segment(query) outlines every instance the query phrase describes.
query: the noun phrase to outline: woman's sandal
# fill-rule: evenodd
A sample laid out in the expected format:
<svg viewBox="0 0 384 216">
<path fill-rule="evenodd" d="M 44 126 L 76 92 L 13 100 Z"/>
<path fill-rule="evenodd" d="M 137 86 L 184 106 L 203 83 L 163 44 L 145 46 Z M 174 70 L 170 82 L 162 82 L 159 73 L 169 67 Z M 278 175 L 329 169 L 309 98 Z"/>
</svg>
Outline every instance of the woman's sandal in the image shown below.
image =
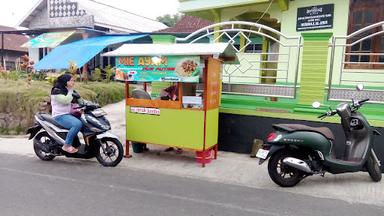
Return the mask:
<svg viewBox="0 0 384 216">
<path fill-rule="evenodd" d="M 77 152 L 78 150 L 78 149 L 71 146 L 67 147 L 63 146 L 62 149 L 64 151 L 69 152 L 67 153 L 72 153 L 72 154 Z"/>
</svg>

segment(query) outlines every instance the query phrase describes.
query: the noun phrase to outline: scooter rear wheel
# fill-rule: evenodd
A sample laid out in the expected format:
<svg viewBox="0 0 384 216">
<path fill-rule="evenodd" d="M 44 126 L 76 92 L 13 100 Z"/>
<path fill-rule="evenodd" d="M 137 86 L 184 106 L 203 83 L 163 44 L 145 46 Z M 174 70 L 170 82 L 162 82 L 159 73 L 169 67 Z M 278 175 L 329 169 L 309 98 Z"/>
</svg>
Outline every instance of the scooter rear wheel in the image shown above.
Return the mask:
<svg viewBox="0 0 384 216">
<path fill-rule="evenodd" d="M 47 146 L 52 139 L 47 132 L 44 131 L 37 134 L 34 139 L 33 142 L 34 151 L 37 157 L 44 161 L 50 161 L 54 159 L 55 157 L 55 156 L 44 151 L 41 149 L 43 148 L 39 147 L 44 145 Z"/>
<path fill-rule="evenodd" d="M 287 149 L 283 149 L 273 154 L 269 160 L 268 167 L 268 172 L 271 179 L 277 184 L 283 187 L 292 187 L 299 183 L 303 178 L 304 174 L 303 172 L 299 170 L 284 164 L 283 159 L 287 157 L 294 157 L 298 158 L 297 154 Z"/>
<path fill-rule="evenodd" d="M 379 164 L 377 164 L 375 160 L 373 155 L 371 154 L 367 160 L 366 165 L 367 170 L 371 178 L 374 182 L 378 182 L 381 181 L 382 177 L 382 173 Z"/>
</svg>

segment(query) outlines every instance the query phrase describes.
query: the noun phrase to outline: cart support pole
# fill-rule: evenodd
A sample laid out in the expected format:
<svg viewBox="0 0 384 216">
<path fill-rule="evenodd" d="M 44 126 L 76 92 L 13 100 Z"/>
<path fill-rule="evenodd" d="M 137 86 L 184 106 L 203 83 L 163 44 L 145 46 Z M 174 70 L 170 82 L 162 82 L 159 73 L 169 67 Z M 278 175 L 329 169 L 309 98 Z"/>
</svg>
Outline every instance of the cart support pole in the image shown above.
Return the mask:
<svg viewBox="0 0 384 216">
<path fill-rule="evenodd" d="M 130 158 L 133 156 L 129 154 L 129 146 L 130 148 L 129 142 L 131 141 L 127 140 L 126 141 L 125 145 L 126 144 L 125 154 L 124 157 L 126 158 Z"/>
<path fill-rule="evenodd" d="M 214 147 L 214 158 L 216 161 L 217 157 L 218 149 L 218 145 L 217 143 Z"/>
</svg>

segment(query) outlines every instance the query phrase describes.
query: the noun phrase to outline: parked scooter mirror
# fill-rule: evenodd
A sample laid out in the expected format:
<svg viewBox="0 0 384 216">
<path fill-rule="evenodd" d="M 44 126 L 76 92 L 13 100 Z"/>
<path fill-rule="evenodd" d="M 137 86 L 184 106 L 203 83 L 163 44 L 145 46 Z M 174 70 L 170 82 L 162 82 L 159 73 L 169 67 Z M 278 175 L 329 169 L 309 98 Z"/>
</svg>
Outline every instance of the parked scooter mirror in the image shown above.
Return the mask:
<svg viewBox="0 0 384 216">
<path fill-rule="evenodd" d="M 356 85 L 356 90 L 358 91 L 362 91 L 364 89 L 364 85 L 361 83 L 360 83 Z"/>
<path fill-rule="evenodd" d="M 312 103 L 312 107 L 315 108 L 319 108 L 321 106 L 320 102 L 316 101 Z"/>
</svg>

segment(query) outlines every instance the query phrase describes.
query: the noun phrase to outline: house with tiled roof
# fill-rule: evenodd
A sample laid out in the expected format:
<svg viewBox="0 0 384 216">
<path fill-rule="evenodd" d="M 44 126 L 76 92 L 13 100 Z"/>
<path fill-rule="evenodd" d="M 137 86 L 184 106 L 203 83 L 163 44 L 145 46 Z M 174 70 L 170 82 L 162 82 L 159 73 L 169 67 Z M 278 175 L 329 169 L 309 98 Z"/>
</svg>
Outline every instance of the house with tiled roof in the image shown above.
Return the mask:
<svg viewBox="0 0 384 216">
<path fill-rule="evenodd" d="M 59 46 L 108 34 L 113 34 L 148 33 L 167 28 L 165 24 L 129 11 L 103 3 L 103 1 L 87 0 L 39 0 L 18 25 L 34 31 L 38 30 L 42 32 L 38 34 L 30 34 L 32 40 L 24 46 L 29 48 L 29 55 L 37 64 L 54 49 Z M 89 61 L 90 67 L 104 67 L 111 63 L 111 59 L 101 57 L 99 52 Z M 117 46 L 119 43 L 105 45 L 105 50 L 110 50 L 112 45 Z"/>
<path fill-rule="evenodd" d="M 101 1 L 89 0 L 39 0 L 35 6 L 30 11 L 21 21 L 18 25 L 30 29 L 43 29 L 72 28 L 85 27 L 106 32 L 122 32 L 126 33 L 131 32 L 151 32 L 166 28 L 167 26 L 160 22 L 131 12 L 123 9 L 106 4 Z"/>
<path fill-rule="evenodd" d="M 213 22 L 194 16 L 190 15 L 184 15 L 174 26 L 164 29 L 155 32 L 151 34 L 151 37 L 154 43 L 173 43 L 175 42 L 175 38 L 180 37 L 184 37 L 200 29 L 213 24 Z M 206 38 L 202 40 L 198 42 L 207 43 L 210 41 Z"/>
<path fill-rule="evenodd" d="M 11 70 L 15 69 L 15 67 L 16 63 L 21 56 L 28 53 L 28 49 L 23 47 L 21 47 L 21 45 L 27 42 L 28 38 L 27 37 L 23 35 L 11 34 L 4 34 L 2 40 L 0 37 L 0 48 L 2 48 L 0 56 L 2 57 L 0 61 L 2 61 L 1 65 L 5 65 L 6 70 Z M 12 31 L 17 30 L 14 28 L 0 25 L 0 31 Z"/>
<path fill-rule="evenodd" d="M 189 15 L 185 15 L 172 27 L 171 27 L 157 31 L 157 32 L 168 33 L 180 33 L 178 34 L 186 33 L 188 34 L 207 26 L 213 24 L 213 22 L 197 17 Z"/>
</svg>

